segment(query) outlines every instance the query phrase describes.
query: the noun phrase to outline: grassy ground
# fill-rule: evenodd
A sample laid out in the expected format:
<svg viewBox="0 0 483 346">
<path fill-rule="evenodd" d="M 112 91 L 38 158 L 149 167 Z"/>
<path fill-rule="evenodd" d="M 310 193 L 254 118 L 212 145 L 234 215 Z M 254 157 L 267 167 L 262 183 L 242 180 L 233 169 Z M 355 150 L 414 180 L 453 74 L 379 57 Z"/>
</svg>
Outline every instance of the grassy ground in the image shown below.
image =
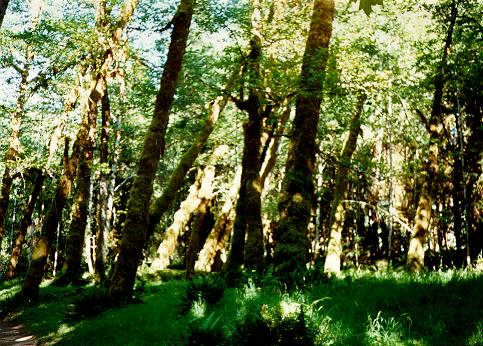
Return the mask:
<svg viewBox="0 0 483 346">
<path fill-rule="evenodd" d="M 46 283 L 41 290 L 41 298 L 39 304 L 18 308 L 7 316 L 24 324 L 47 345 L 242 345 L 247 344 L 284 345 L 483 345 L 483 274 L 451 271 L 414 276 L 404 273 L 346 273 L 345 278 L 328 280 L 306 280 L 304 286 L 288 294 L 279 282 L 272 278 L 260 280 L 248 277 L 236 288 L 225 288 L 224 282 L 212 276 L 198 279 L 190 283 L 164 274 L 155 278 L 143 276 L 139 282 L 136 295 L 141 299 L 138 303 L 119 308 L 104 309 L 105 299 L 100 291 L 91 286 L 62 288 Z M 0 313 L 5 313 L 11 297 L 19 288 L 19 282 L 0 283 Z"/>
</svg>

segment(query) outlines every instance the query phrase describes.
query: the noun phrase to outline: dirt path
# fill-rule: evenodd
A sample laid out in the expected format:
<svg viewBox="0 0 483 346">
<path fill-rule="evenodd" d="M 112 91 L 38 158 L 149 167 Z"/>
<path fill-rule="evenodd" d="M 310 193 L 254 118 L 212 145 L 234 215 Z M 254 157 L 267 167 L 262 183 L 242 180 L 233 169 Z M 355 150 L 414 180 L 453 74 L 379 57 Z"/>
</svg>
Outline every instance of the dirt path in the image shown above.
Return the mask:
<svg viewBox="0 0 483 346">
<path fill-rule="evenodd" d="M 36 337 L 26 331 L 22 325 L 9 323 L 0 321 L 0 346 L 16 345 L 27 346 L 33 346 L 37 345 Z"/>
</svg>

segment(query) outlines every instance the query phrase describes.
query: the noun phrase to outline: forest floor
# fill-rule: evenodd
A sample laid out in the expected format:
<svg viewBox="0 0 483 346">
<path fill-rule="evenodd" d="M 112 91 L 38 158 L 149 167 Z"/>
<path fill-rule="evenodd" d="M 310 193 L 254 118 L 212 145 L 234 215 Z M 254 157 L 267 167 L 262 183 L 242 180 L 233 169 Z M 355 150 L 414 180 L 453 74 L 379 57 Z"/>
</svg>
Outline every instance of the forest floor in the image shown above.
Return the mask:
<svg viewBox="0 0 483 346">
<path fill-rule="evenodd" d="M 33 346 L 37 345 L 37 341 L 35 336 L 25 330 L 24 326 L 19 324 L 14 324 L 0 321 L 0 346 L 9 346 L 13 345 L 26 346 Z"/>
<path fill-rule="evenodd" d="M 183 279 L 183 272 L 170 270 L 154 274 L 140 273 L 135 290 L 136 302 L 122 307 L 106 306 L 105 292 L 91 285 L 58 287 L 47 280 L 42 285 L 39 303 L 20 307 L 14 305 L 12 297 L 20 288 L 20 281 L 0 282 L 0 317 L 9 316 L 9 321 L 24 325 L 37 338 L 39 345 L 233 345 L 411 345 L 426 346 L 441 345 L 470 346 L 483 345 L 483 273 L 462 271 L 426 273 L 416 276 L 403 272 L 346 272 L 343 277 L 328 280 L 310 273 L 304 276 L 299 287 L 289 291 L 275 278 L 268 275 L 261 277 L 246 274 L 235 287 L 227 287 L 226 282 L 215 275 L 201 275 L 190 282 Z M 34 343 L 11 343 L 19 345 L 31 345 Z"/>
</svg>

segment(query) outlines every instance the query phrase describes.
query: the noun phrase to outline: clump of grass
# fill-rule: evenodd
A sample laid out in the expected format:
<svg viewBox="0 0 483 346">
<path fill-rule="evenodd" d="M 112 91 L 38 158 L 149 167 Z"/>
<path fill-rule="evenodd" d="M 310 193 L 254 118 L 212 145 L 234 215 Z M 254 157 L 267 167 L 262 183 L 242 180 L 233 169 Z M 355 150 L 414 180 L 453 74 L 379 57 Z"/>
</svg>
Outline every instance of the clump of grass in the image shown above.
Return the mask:
<svg viewBox="0 0 483 346">
<path fill-rule="evenodd" d="M 95 288 L 85 291 L 80 291 L 82 292 L 72 303 L 68 305 L 68 308 L 65 313 L 64 321 L 71 323 L 98 316 L 101 313 L 113 307 L 105 289 L 101 288 Z"/>
<path fill-rule="evenodd" d="M 181 314 L 185 314 L 192 308 L 195 303 L 199 305 L 205 303 L 209 306 L 212 307 L 222 298 L 226 287 L 226 282 L 222 277 L 214 276 L 203 276 L 195 278 L 189 282 L 186 292 L 182 300 L 181 307 Z"/>
</svg>

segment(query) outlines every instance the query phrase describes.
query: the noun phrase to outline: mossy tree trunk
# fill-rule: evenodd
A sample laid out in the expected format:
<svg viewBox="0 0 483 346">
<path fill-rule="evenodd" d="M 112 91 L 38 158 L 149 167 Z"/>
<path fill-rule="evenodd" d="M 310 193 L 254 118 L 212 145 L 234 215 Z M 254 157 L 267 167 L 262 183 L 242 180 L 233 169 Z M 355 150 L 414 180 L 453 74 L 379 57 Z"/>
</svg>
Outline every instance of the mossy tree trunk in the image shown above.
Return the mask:
<svg viewBox="0 0 483 346">
<path fill-rule="evenodd" d="M 22 249 L 28 229 L 32 222 L 32 216 L 36 203 L 41 191 L 45 176 L 41 170 L 37 170 L 36 175 L 32 191 L 26 204 L 23 211 L 23 217 L 20 224 L 19 229 L 16 235 L 14 245 L 11 253 L 10 260 L 5 273 L 5 279 L 11 279 L 15 277 L 17 273 L 17 267 L 20 260 Z"/>
<path fill-rule="evenodd" d="M 200 248 L 200 243 L 205 222 L 210 212 L 211 202 L 213 195 L 213 187 L 215 176 L 215 166 L 211 164 L 203 169 L 203 177 L 198 194 L 199 203 L 194 215 L 193 227 L 191 229 L 191 233 L 186 255 L 186 276 L 188 279 L 192 279 L 194 275 L 195 263 L 197 259 Z"/>
<path fill-rule="evenodd" d="M 309 244 L 307 234 L 307 230 L 314 201 L 314 186 L 313 177 L 315 166 L 317 128 L 321 102 L 320 94 L 323 88 L 324 74 L 328 57 L 328 48 L 331 35 L 334 12 L 334 0 L 316 0 L 314 4 L 309 33 L 303 58 L 299 88 L 299 92 L 296 98 L 296 112 L 290 136 L 289 148 L 279 205 L 280 218 L 274 236 L 276 244 L 274 254 L 275 273 L 282 274 L 304 268 L 308 258 Z"/>
<path fill-rule="evenodd" d="M 105 263 L 107 256 L 107 246 L 109 229 L 108 210 L 108 185 L 111 174 L 108 169 L 109 159 L 109 147 L 108 143 L 109 139 L 111 115 L 109 97 L 107 87 L 107 83 L 104 83 L 105 88 L 101 103 L 101 132 L 99 150 L 99 161 L 101 168 L 99 180 L 99 190 L 96 215 L 96 249 L 94 263 L 94 274 L 96 282 L 100 283 L 105 277 Z"/>
<path fill-rule="evenodd" d="M 70 195 L 73 181 L 76 175 L 79 162 L 89 139 L 90 123 L 89 117 L 90 113 L 86 112 L 76 136 L 71 156 L 64 159 L 64 171 L 58 183 L 49 211 L 48 211 L 42 226 L 42 234 L 36 241 L 33 248 L 31 262 L 20 293 L 20 298 L 26 300 L 38 299 L 39 287 L 44 273 L 44 269 L 47 262 L 47 257 L 56 238 L 56 233 L 59 222 L 62 216 L 63 209 Z M 101 79 L 98 75 L 97 79 L 92 81 L 89 93 L 89 102 L 97 104 L 97 102 L 101 97 L 102 88 L 101 83 Z"/>
<path fill-rule="evenodd" d="M 195 0 L 181 0 L 177 11 L 172 21 L 173 28 L 166 62 L 164 66 L 159 90 L 156 98 L 154 115 L 145 137 L 143 149 L 137 171 L 129 197 L 127 209 L 126 222 L 123 229 L 119 255 L 109 284 L 108 293 L 110 298 L 117 303 L 131 299 L 137 268 L 141 259 L 148 225 L 149 211 L 153 190 L 153 184 L 159 160 L 164 151 L 165 143 L 165 136 L 169 118 L 169 113 L 173 102 L 179 75 L 186 46 L 192 17 L 195 4 Z"/>
<path fill-rule="evenodd" d="M 96 126 L 98 111 L 97 103 L 102 96 L 98 93 L 96 98 L 89 98 L 87 113 L 89 131 L 81 152 L 78 167 L 76 181 L 76 191 L 72 207 L 71 216 L 71 221 L 65 244 L 65 254 L 64 273 L 57 283 L 68 284 L 72 283 L 76 285 L 80 281 L 82 274 L 81 264 L 87 223 L 90 199 L 91 185 L 91 170 L 92 166 L 95 140 L 94 135 Z M 103 93 L 105 89 L 105 79 L 101 78 L 100 82 Z"/>
<path fill-rule="evenodd" d="M 175 169 L 171 175 L 167 185 L 163 191 L 162 195 L 153 202 L 150 207 L 148 230 L 146 242 L 151 238 L 163 215 L 170 206 L 180 188 L 187 173 L 202 150 L 214 128 L 219 117 L 227 102 L 227 97 L 217 97 L 209 106 L 209 112 L 203 128 L 196 139 L 192 144 L 188 150 L 184 153 Z"/>
<path fill-rule="evenodd" d="M 10 120 L 10 134 L 8 140 L 8 146 L 4 156 L 5 168 L 2 179 L 2 186 L 0 192 L 0 248 L 1 246 L 5 229 L 5 220 L 9 204 L 11 188 L 14 180 L 16 165 L 20 159 L 21 146 L 20 141 L 20 135 L 22 119 L 27 98 L 28 78 L 30 70 L 30 65 L 34 55 L 28 46 L 25 55 L 25 62 L 22 68 L 17 67 L 17 71 L 20 75 L 20 81 L 15 110 L 11 113 Z M 32 23 L 36 23 L 39 18 L 32 18 Z M 31 24 L 31 30 L 36 26 Z"/>
<path fill-rule="evenodd" d="M 363 93 L 359 98 L 356 110 L 352 118 L 350 130 L 346 141 L 343 150 L 339 163 L 333 199 L 330 212 L 329 225 L 330 232 L 328 248 L 324 268 L 324 272 L 331 274 L 339 274 L 341 269 L 342 241 L 342 229 L 344 218 L 344 210 L 343 201 L 346 197 L 348 182 L 348 174 L 353 154 L 356 150 L 357 140 L 361 130 L 361 117 L 366 96 Z"/>
<path fill-rule="evenodd" d="M 185 227 L 198 207 L 200 201 L 198 197 L 198 192 L 200 188 L 203 177 L 202 171 L 198 171 L 194 183 L 190 186 L 188 195 L 185 200 L 181 203 L 179 208 L 174 215 L 172 224 L 167 229 L 164 235 L 164 239 L 159 246 L 157 251 L 157 255 L 150 268 L 157 269 L 164 269 L 169 265 L 171 258 L 175 253 L 178 242 L 178 238 L 184 231 Z"/>
<path fill-rule="evenodd" d="M 273 106 L 269 104 L 261 92 L 260 63 L 262 56 L 262 37 L 260 31 L 260 24 L 261 14 L 259 1 L 253 1 L 253 10 L 251 28 L 250 51 L 244 73 L 248 84 L 248 98 L 243 100 L 243 92 L 235 102 L 239 109 L 248 113 L 248 119 L 244 126 L 244 145 L 242 161 L 242 167 L 241 184 L 236 207 L 236 212 L 231 249 L 225 269 L 227 273 L 237 272 L 244 262 L 246 268 L 261 271 L 264 265 L 263 256 L 263 227 L 261 215 L 261 196 L 262 188 L 260 180 L 261 152 L 262 146 L 261 142 L 263 119 L 269 115 Z"/>
<path fill-rule="evenodd" d="M 19 298 L 25 300 L 34 300 L 38 298 L 40 285 L 43 275 L 48 255 L 55 240 L 57 227 L 62 216 L 63 209 L 71 192 L 72 184 L 77 172 L 78 164 L 89 137 L 90 127 L 89 112 L 85 112 L 74 143 L 71 156 L 64 163 L 64 171 L 55 190 L 53 201 L 43 223 L 42 234 L 37 240 L 32 251 L 32 257 L 28 271 L 19 294 Z M 117 22 L 112 24 L 108 33 L 111 37 L 107 37 L 109 44 L 105 45 L 105 54 L 101 55 L 100 61 L 92 62 L 91 80 L 86 95 L 85 105 L 96 105 L 102 97 L 104 79 L 113 61 L 115 50 L 119 48 L 120 41 L 137 4 L 137 0 L 126 0 L 122 6 L 120 16 Z M 97 26 L 104 26 L 106 20 L 105 1 L 99 1 L 97 11 Z M 99 44 L 104 45 L 104 39 Z M 101 33 L 100 37 L 106 38 Z"/>
<path fill-rule="evenodd" d="M 452 44 L 454 27 L 458 16 L 457 5 L 453 2 L 450 7 L 449 22 L 441 61 L 434 82 L 435 88 L 431 112 L 427 125 L 430 139 L 429 144 L 429 151 L 427 160 L 423 161 L 423 165 L 421 174 L 422 184 L 421 192 L 418 204 L 407 255 L 407 266 L 409 270 L 416 272 L 421 271 L 424 267 L 424 243 L 427 236 L 432 214 L 433 195 L 437 178 L 439 166 L 438 162 L 440 133 L 439 129 L 443 120 L 441 107 L 442 105 L 445 81 L 448 64 L 448 55 Z"/>
<path fill-rule="evenodd" d="M 195 270 L 211 271 L 215 258 L 217 254 L 221 255 L 221 252 L 227 247 L 230 235 L 233 225 L 234 212 L 233 211 L 233 202 L 237 197 L 240 188 L 241 166 L 235 174 L 235 176 L 226 197 L 226 200 L 221 210 L 211 231 L 206 240 L 202 250 L 201 250 L 197 261 L 195 265 Z"/>
</svg>

